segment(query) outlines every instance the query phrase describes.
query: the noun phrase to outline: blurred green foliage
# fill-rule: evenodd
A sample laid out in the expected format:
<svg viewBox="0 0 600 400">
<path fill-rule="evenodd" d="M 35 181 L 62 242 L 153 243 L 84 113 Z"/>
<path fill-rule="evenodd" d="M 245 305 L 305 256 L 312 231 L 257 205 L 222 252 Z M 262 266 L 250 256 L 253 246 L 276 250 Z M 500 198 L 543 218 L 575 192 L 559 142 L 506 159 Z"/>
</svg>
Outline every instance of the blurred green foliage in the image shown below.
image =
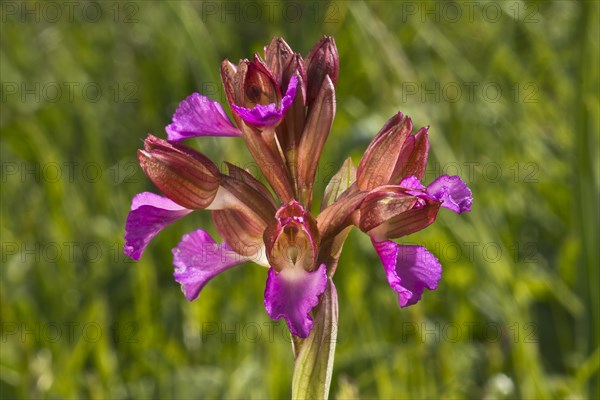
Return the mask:
<svg viewBox="0 0 600 400">
<path fill-rule="evenodd" d="M 139 263 L 132 263 L 122 253 L 124 223 L 133 194 L 154 189 L 136 165 L 136 152 L 148 131 L 161 136 L 179 101 L 195 90 L 224 101 L 219 75 L 220 60 L 250 57 L 278 34 L 304 55 L 323 34 L 334 35 L 339 50 L 341 70 L 337 91 L 337 119 L 321 160 L 317 191 L 322 191 L 328 178 L 349 154 L 355 162 L 384 122 L 399 110 L 413 117 L 416 126 L 430 125 L 431 154 L 426 182 L 443 173 L 462 175 L 474 192 L 473 213 L 459 216 L 442 210 L 435 225 L 400 241 L 424 244 L 439 257 L 445 272 L 438 291 L 426 293 L 418 305 L 400 310 L 367 236 L 355 231 L 349 237 L 335 278 L 340 300 L 339 338 L 331 398 L 598 398 L 600 313 L 598 257 L 599 7 L 597 2 L 531 1 L 483 2 L 194 2 L 1 2 L 0 62 L 2 87 L 1 116 L 1 324 L 0 389 L 2 398 L 288 398 L 293 361 L 283 322 L 271 323 L 263 308 L 265 270 L 249 264 L 219 276 L 207 286 L 197 301 L 187 302 L 172 278 L 171 251 L 184 233 L 202 227 L 215 234 L 207 213 L 197 212 L 165 229 L 151 244 Z M 239 139 L 203 138 L 192 143 L 218 163 L 227 160 L 248 166 L 251 159 Z"/>
</svg>

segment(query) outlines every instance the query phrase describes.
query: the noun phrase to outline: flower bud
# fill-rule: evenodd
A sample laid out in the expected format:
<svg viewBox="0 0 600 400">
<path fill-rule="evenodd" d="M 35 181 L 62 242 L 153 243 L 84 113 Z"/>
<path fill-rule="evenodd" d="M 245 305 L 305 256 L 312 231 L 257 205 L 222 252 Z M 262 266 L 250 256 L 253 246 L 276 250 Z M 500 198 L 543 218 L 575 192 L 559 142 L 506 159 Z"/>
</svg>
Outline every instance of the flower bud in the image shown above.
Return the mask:
<svg viewBox="0 0 600 400">
<path fill-rule="evenodd" d="M 302 83 L 306 82 L 307 76 L 306 74 L 305 63 L 302 57 L 298 52 L 292 56 L 290 61 L 282 72 L 281 87 L 282 92 L 286 91 L 289 83 L 292 76 L 299 74 Z M 299 90 L 302 95 L 302 99 L 306 98 L 304 84 L 299 85 Z"/>
<path fill-rule="evenodd" d="M 293 55 L 293 51 L 283 38 L 279 37 L 274 37 L 269 45 L 264 47 L 265 63 L 280 87 L 282 86 L 282 78 L 283 72 L 287 67 L 291 60 Z"/>
<path fill-rule="evenodd" d="M 279 104 L 282 96 L 277 82 L 258 55 L 255 55 L 254 62 L 247 62 L 247 70 L 243 82 L 243 93 L 244 103 L 238 105 L 247 108 L 251 108 L 258 104 L 262 105 Z"/>
<path fill-rule="evenodd" d="M 317 96 L 324 79 L 328 74 L 334 86 L 337 82 L 339 74 L 339 55 L 333 37 L 324 36 L 311 50 L 307 56 L 306 60 L 307 80 L 307 103 L 311 104 Z"/>
<path fill-rule="evenodd" d="M 220 185 L 220 177 L 219 170 L 207 157 L 191 148 L 184 145 L 171 143 L 149 134 L 144 143 L 144 150 L 138 150 L 138 159 L 143 170 L 152 181 L 165 195 L 178 204 L 189 209 L 206 209 L 214 200 Z"/>
</svg>

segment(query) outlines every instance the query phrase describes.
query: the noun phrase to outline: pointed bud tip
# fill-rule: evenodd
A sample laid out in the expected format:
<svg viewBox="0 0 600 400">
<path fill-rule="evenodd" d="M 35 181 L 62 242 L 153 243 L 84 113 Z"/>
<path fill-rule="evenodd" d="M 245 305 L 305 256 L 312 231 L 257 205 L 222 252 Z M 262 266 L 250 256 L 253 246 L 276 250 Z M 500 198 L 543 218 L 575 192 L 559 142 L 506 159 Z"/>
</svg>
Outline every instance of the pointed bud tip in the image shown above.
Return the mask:
<svg viewBox="0 0 600 400">
<path fill-rule="evenodd" d="M 307 70 L 307 75 L 308 97 L 310 103 L 315 99 L 325 76 L 329 75 L 334 86 L 337 82 L 339 74 L 339 55 L 333 37 L 329 36 L 324 36 L 310 51 L 306 58 Z"/>
</svg>

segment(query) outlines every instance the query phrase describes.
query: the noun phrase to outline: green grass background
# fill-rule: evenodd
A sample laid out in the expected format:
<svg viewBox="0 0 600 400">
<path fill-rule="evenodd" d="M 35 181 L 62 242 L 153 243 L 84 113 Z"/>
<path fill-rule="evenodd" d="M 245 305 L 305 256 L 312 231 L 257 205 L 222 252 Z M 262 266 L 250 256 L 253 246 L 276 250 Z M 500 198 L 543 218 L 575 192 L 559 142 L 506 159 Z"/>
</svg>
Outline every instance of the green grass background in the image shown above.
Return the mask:
<svg viewBox="0 0 600 400">
<path fill-rule="evenodd" d="M 457 3 L 378 1 L 228 3 L 187 1 L 75 3 L 72 16 L 62 2 L 3 2 L 0 40 L 1 102 L 2 224 L 0 392 L 3 398 L 289 398 L 293 359 L 282 321 L 272 324 L 262 306 L 266 271 L 250 263 L 213 279 L 194 303 L 187 302 L 172 278 L 171 251 L 183 234 L 201 227 L 215 234 L 207 212 L 196 212 L 166 229 L 151 244 L 139 263 L 130 263 L 122 253 L 124 223 L 133 194 L 154 188 L 136 165 L 136 153 L 148 131 L 162 136 L 179 101 L 195 90 L 223 101 L 219 77 L 220 60 L 247 58 L 279 34 L 297 51 L 305 54 L 323 34 L 334 35 L 341 56 L 336 119 L 322 157 L 316 192 L 320 194 L 335 168 L 350 154 L 356 164 L 373 136 L 390 116 L 400 110 L 412 117 L 416 126 L 430 125 L 431 154 L 426 183 L 441 173 L 460 174 L 473 190 L 473 212 L 459 216 L 443 210 L 434 226 L 399 241 L 424 244 L 439 257 L 445 271 L 438 291 L 426 293 L 418 305 L 401 310 L 366 235 L 354 230 L 347 241 L 335 279 L 340 301 L 339 335 L 331 398 L 473 398 L 579 399 L 598 398 L 600 300 L 598 289 L 600 260 L 598 254 L 599 2 L 543 1 L 482 2 Z M 238 139 L 202 138 L 191 142 L 218 163 L 227 160 L 251 167 L 248 153 Z"/>
</svg>

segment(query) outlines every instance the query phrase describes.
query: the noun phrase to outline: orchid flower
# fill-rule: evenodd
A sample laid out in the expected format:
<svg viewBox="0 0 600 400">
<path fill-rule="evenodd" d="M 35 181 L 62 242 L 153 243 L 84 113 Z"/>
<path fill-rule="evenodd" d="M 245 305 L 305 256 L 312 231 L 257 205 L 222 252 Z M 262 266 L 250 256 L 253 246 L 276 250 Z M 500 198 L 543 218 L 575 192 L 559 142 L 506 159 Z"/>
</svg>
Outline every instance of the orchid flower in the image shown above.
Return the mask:
<svg viewBox="0 0 600 400">
<path fill-rule="evenodd" d="M 396 292 L 401 308 L 420 301 L 425 288 L 435 290 L 441 277 L 441 265 L 434 255 L 422 246 L 403 246 L 391 240 L 417 232 L 434 222 L 440 207 L 459 213 L 471 210 L 472 194 L 460 177 L 443 175 L 425 187 L 421 181 L 425 172 L 429 147 L 427 126 L 414 133 L 411 118 L 400 113 L 393 116 L 373 139 L 356 168 L 350 159 L 346 160 L 325 190 L 318 215 L 312 213 L 313 185 L 322 149 L 331 129 L 335 113 L 335 88 L 339 73 L 338 54 L 333 37 L 323 37 L 308 54 L 305 60 L 281 38 L 274 38 L 264 50 L 264 59 L 256 53 L 251 61 L 242 59 L 236 66 L 225 59 L 221 65 L 221 76 L 234 123 L 219 104 L 197 92 L 181 102 L 166 130 L 168 141 L 149 135 L 137 155 L 143 170 L 165 197 L 146 192 L 134 196 L 126 223 L 125 253 L 137 261 L 151 239 L 169 224 L 197 210 L 211 210 L 214 224 L 223 241 L 219 243 L 202 230 L 186 234 L 174 250 L 174 277 L 188 300 L 196 299 L 205 285 L 218 274 L 250 261 L 267 268 L 264 306 L 272 319 L 284 318 L 297 344 L 308 338 L 319 321 L 337 321 L 337 295 L 332 279 L 336 270 L 343 243 L 352 227 L 357 227 L 369 236 L 381 261 L 391 288 Z M 201 136 L 240 136 L 268 183 L 264 184 L 248 172 L 229 163 L 223 173 L 205 155 L 179 142 Z"/>
</svg>

